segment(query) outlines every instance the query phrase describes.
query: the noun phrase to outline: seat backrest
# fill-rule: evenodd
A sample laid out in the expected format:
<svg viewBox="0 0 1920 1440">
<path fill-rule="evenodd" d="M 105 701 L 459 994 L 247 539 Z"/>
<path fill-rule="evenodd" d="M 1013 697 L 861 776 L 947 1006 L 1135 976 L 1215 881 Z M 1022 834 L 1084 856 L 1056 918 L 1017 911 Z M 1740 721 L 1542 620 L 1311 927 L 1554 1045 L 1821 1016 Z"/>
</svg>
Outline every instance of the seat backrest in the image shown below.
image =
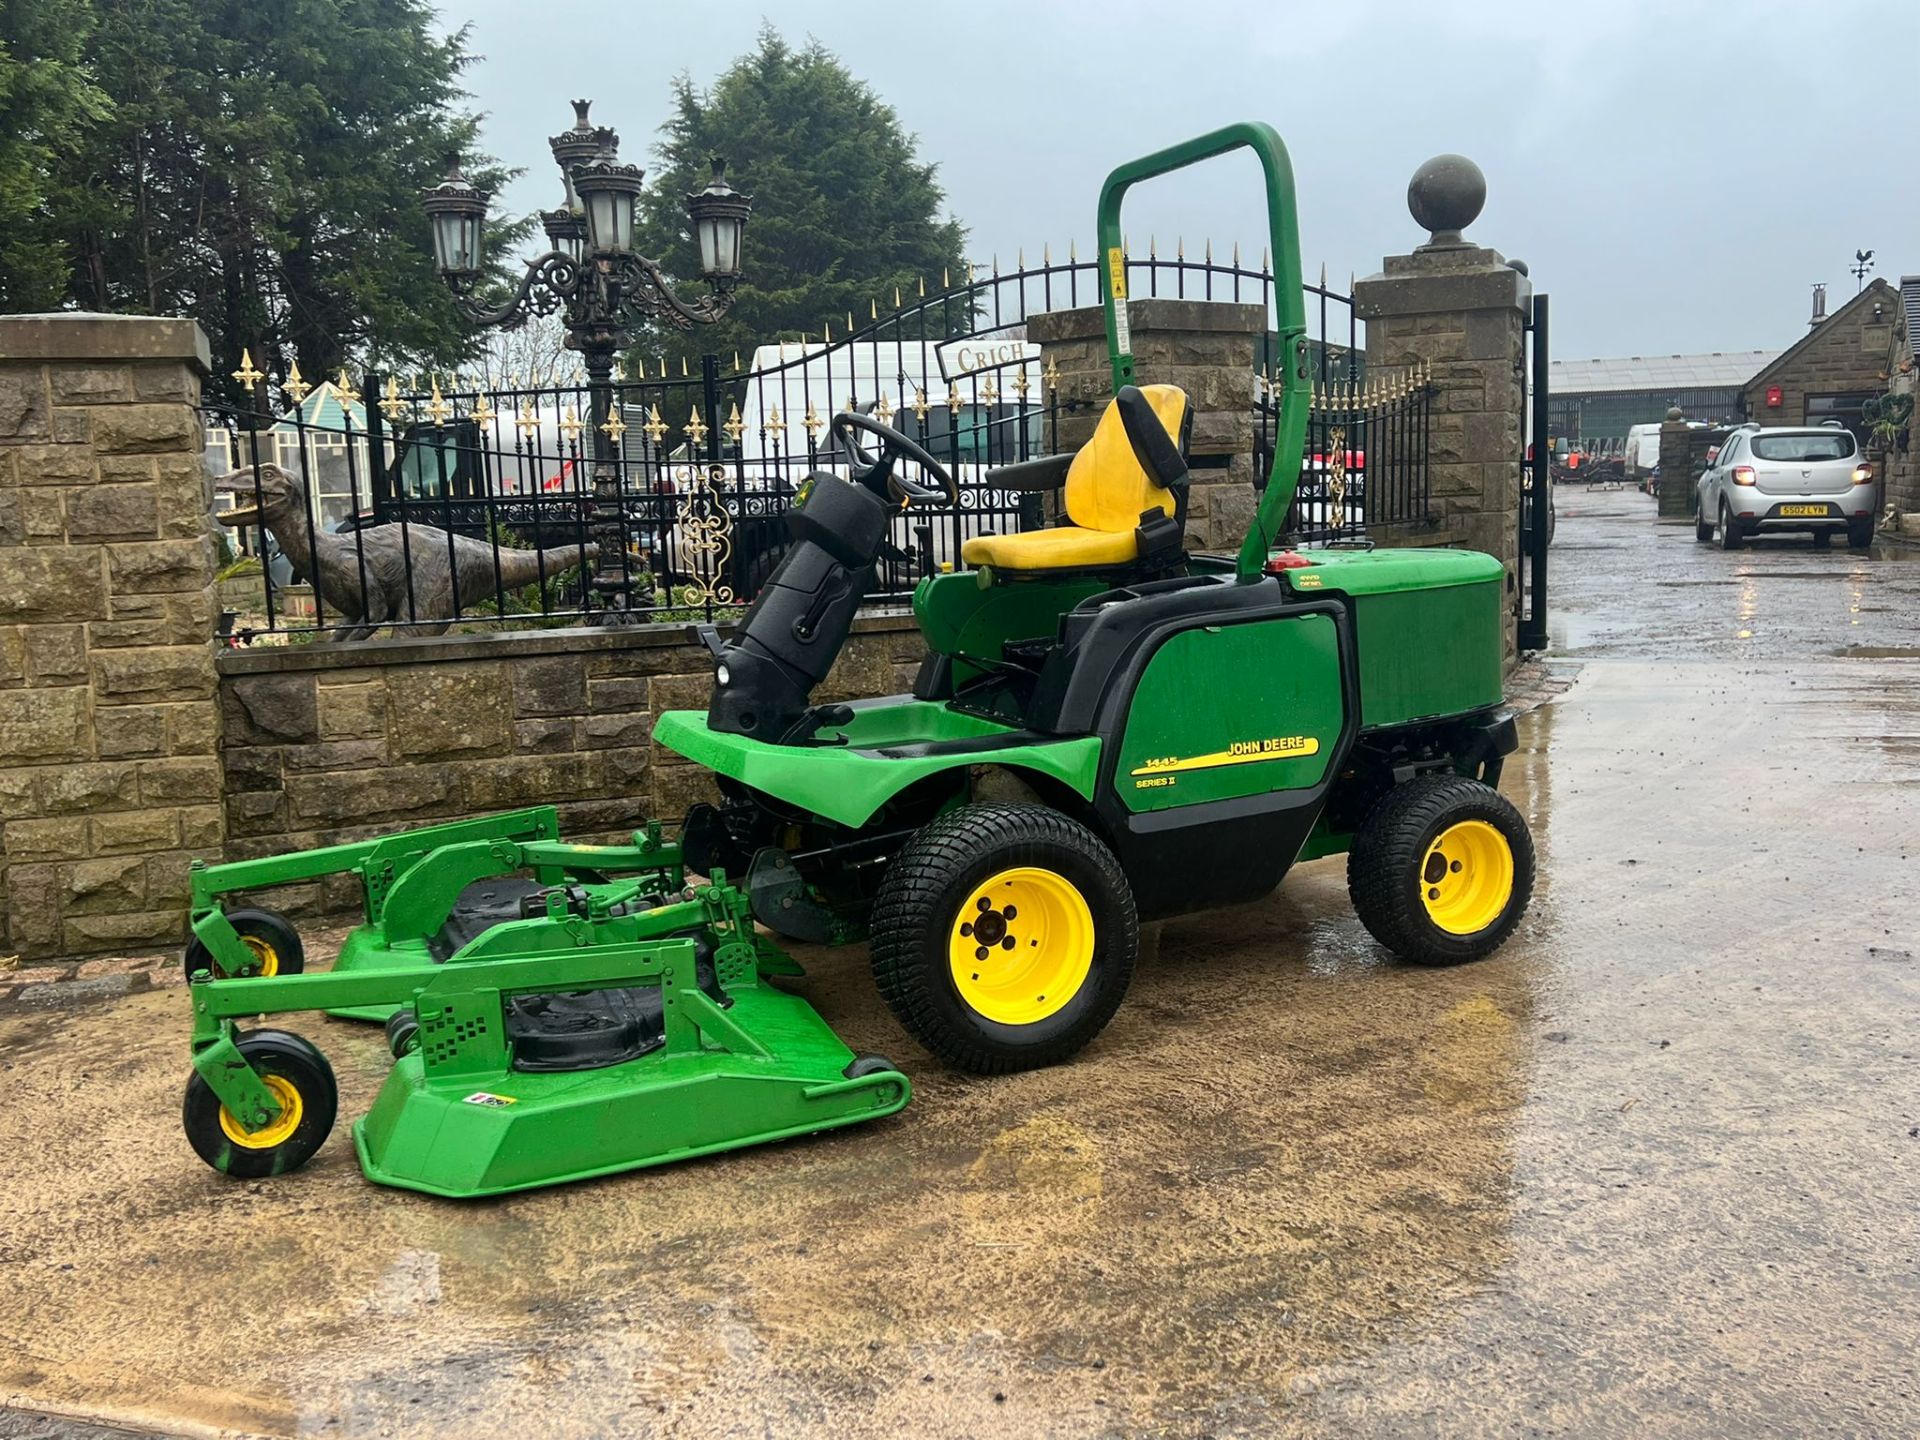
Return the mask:
<svg viewBox="0 0 1920 1440">
<path fill-rule="evenodd" d="M 1157 485 L 1139 460 L 1127 434 L 1117 401 L 1109 402 L 1090 440 L 1073 458 L 1065 483 L 1064 503 L 1068 519 L 1080 528 L 1113 533 L 1131 533 L 1139 526 L 1141 513 L 1154 508 L 1172 516 L 1177 508 L 1174 491 Z M 1168 436 L 1173 438 L 1184 455 L 1189 405 L 1187 393 L 1175 385 L 1157 384 L 1139 387 Z"/>
</svg>

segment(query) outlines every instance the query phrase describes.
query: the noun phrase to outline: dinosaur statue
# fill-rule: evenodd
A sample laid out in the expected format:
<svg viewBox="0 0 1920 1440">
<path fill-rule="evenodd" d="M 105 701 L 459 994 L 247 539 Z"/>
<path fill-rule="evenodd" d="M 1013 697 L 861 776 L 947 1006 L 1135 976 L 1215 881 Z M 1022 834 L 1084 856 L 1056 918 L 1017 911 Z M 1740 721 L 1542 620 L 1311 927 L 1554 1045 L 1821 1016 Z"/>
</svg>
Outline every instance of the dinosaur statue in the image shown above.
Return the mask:
<svg viewBox="0 0 1920 1440">
<path fill-rule="evenodd" d="M 594 560 L 600 547 L 590 542 L 535 551 L 494 546 L 423 524 L 382 524 L 344 535 L 314 530 L 302 481 L 277 465 L 265 463 L 216 478 L 214 491 L 243 497 L 240 506 L 215 515 L 226 526 L 262 524 L 298 571 L 318 570 L 311 578 L 325 610 L 338 617 L 332 638 L 341 641 L 366 639 L 383 625 L 393 625 L 395 634 L 436 635 L 446 632 L 456 614 L 496 593 L 551 579 Z"/>
</svg>

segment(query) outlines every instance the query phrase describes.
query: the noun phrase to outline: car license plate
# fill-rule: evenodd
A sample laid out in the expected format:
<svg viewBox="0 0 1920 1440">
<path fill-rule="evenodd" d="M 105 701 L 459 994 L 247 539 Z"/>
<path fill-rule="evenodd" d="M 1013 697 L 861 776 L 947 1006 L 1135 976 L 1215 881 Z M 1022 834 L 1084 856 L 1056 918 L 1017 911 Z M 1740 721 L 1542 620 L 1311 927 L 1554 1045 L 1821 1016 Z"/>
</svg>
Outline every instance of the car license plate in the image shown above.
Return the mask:
<svg viewBox="0 0 1920 1440">
<path fill-rule="evenodd" d="M 1829 507 L 1824 504 L 1786 504 L 1781 506 L 1778 513 L 1783 517 L 1825 517 L 1829 512 Z"/>
</svg>

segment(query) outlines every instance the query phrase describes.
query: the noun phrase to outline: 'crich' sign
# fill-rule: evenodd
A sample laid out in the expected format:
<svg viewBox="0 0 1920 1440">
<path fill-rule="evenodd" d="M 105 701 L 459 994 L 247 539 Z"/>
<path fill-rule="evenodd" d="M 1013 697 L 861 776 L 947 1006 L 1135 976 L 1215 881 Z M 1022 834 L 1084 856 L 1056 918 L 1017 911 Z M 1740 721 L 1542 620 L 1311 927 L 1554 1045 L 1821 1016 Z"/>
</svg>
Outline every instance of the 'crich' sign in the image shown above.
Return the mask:
<svg viewBox="0 0 1920 1440">
<path fill-rule="evenodd" d="M 1003 386 L 1014 379 L 1011 367 L 1022 365 L 1038 365 L 1042 348 L 1036 343 L 1023 340 L 971 337 L 944 343 L 937 348 L 936 355 L 942 378 L 950 382 L 969 376 L 1008 367 L 1002 376 Z"/>
</svg>

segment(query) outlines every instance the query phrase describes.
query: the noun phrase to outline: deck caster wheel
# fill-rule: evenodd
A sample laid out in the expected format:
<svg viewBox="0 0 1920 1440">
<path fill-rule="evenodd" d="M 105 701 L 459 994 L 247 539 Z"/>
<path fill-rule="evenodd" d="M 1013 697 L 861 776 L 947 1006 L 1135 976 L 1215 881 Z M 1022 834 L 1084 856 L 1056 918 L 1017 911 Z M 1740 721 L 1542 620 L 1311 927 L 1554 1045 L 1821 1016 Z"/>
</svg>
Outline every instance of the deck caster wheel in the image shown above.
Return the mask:
<svg viewBox="0 0 1920 1440">
<path fill-rule="evenodd" d="M 848 1079 L 857 1079 L 879 1073 L 898 1072 L 898 1067 L 885 1057 L 877 1055 L 864 1055 L 856 1057 L 843 1071 L 843 1076 Z"/>
<path fill-rule="evenodd" d="M 330 1065 L 318 1049 L 301 1037 L 285 1031 L 262 1029 L 237 1037 L 236 1048 L 260 1076 L 281 1105 L 281 1113 L 265 1125 L 249 1130 L 233 1116 L 198 1072 L 188 1082 L 183 1103 L 183 1127 L 194 1150 L 210 1167 L 237 1179 L 253 1179 L 290 1172 L 304 1165 L 328 1137 L 337 1114 L 338 1088 Z"/>
<path fill-rule="evenodd" d="M 253 956 L 247 967 L 229 974 L 197 936 L 187 944 L 183 962 L 186 977 L 190 982 L 196 971 L 210 970 L 215 979 L 276 976 L 302 973 L 304 966 L 304 947 L 296 929 L 286 917 L 268 909 L 244 908 L 229 912 L 226 917 Z"/>
<path fill-rule="evenodd" d="M 874 906 L 870 950 L 875 983 L 898 1019 L 929 1050 L 959 1068 L 983 1074 L 1007 1073 L 1057 1063 L 1075 1054 L 1097 1035 L 1117 1010 L 1132 976 L 1138 945 L 1138 920 L 1130 888 L 1114 856 L 1092 832 L 1057 812 L 1039 805 L 981 804 L 960 807 L 936 819 L 915 835 L 890 865 Z"/>
<path fill-rule="evenodd" d="M 1426 965 L 1448 965 L 1481 958 L 1496 949 L 1514 930 L 1530 899 L 1535 867 L 1534 849 L 1526 823 L 1511 803 L 1487 785 L 1456 774 L 1419 776 L 1391 789 L 1366 817 L 1348 855 L 1348 886 L 1354 909 L 1372 936 L 1404 961 Z"/>
<path fill-rule="evenodd" d="M 388 1017 L 384 1027 L 386 1038 L 391 1052 L 396 1061 L 418 1047 L 419 1023 L 416 1013 L 411 1006 L 403 1006 Z"/>
</svg>

